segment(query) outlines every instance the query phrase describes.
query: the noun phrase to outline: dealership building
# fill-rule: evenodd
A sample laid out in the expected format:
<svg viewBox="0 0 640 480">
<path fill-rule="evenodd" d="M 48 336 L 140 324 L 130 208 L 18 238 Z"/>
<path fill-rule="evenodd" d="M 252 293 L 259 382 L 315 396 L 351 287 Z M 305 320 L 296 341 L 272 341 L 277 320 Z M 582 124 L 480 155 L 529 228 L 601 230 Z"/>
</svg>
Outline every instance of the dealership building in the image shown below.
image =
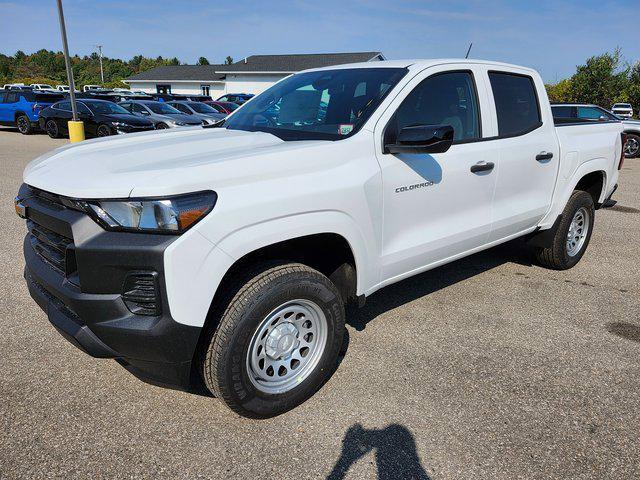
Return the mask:
<svg viewBox="0 0 640 480">
<path fill-rule="evenodd" d="M 204 94 L 215 99 L 227 93 L 242 93 L 259 94 L 284 77 L 302 70 L 358 62 L 380 61 L 385 59 L 381 52 L 354 52 L 348 53 L 270 55 L 253 55 L 235 63 L 222 65 L 178 65 L 157 67 L 123 80 L 134 90 L 140 90 L 150 93 Z"/>
</svg>

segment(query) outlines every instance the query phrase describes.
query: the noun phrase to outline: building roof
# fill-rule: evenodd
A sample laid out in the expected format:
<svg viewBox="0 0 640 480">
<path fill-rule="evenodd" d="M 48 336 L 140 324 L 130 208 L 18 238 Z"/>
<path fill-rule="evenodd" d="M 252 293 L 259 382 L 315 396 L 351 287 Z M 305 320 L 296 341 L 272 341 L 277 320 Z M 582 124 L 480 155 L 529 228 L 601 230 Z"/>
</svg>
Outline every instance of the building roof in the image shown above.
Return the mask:
<svg viewBox="0 0 640 480">
<path fill-rule="evenodd" d="M 272 55 L 253 55 L 230 65 L 222 65 L 217 72 L 249 72 L 253 73 L 270 72 L 275 72 L 290 73 L 313 68 L 318 68 L 336 65 L 354 63 L 365 62 L 376 59 L 380 61 L 384 59 L 381 52 L 351 52 L 349 53 L 300 54 Z"/>
<path fill-rule="evenodd" d="M 253 73 L 292 73 L 307 69 L 324 67 L 343 64 L 362 62 L 367 62 L 371 60 L 383 60 L 384 58 L 381 52 L 352 52 L 348 53 L 298 54 L 272 55 L 253 55 L 230 65 L 177 65 L 156 67 L 127 78 L 126 81 L 222 81 L 227 73 L 238 73 L 242 72 Z"/>
<path fill-rule="evenodd" d="M 225 65 L 171 65 L 167 66 L 159 66 L 132 76 L 126 79 L 135 81 L 148 80 L 177 81 L 175 80 L 192 81 L 220 81 L 224 79 L 224 75 L 216 72 Z"/>
</svg>

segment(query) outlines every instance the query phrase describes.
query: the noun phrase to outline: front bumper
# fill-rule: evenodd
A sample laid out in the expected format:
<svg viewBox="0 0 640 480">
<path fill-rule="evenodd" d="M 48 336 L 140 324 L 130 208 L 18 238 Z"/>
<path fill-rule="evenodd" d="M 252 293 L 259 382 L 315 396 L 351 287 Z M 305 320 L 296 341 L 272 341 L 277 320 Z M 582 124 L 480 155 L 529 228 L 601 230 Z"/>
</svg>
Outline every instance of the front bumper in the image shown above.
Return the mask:
<svg viewBox="0 0 640 480">
<path fill-rule="evenodd" d="M 63 208 L 35 196 L 30 196 L 28 187 L 23 186 L 20 195 L 27 219 L 50 232 L 73 239 L 73 243 L 66 247 L 69 257 L 73 256 L 73 272 L 62 272 L 37 250 L 30 232 L 26 237 L 23 246 L 26 265 L 25 278 L 31 295 L 46 314 L 50 322 L 67 340 L 86 353 L 94 357 L 115 359 L 134 375 L 151 383 L 187 390 L 197 387 L 197 377 L 192 368 L 192 362 L 200 334 L 201 328 L 178 323 L 172 318 L 167 300 L 163 262 L 164 251 L 176 238 L 171 236 L 109 232 L 104 230 L 85 214 L 68 208 Z M 133 313 L 123 297 L 124 280 L 133 272 L 155 272 L 160 315 L 150 316 Z"/>
</svg>

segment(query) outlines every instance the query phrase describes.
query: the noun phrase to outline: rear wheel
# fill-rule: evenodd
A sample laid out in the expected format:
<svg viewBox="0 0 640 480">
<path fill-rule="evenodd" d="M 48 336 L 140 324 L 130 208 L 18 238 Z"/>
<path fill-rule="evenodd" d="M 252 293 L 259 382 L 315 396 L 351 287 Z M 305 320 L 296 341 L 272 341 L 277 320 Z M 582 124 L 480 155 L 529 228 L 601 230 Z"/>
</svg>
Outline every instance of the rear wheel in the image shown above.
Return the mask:
<svg viewBox="0 0 640 480">
<path fill-rule="evenodd" d="M 272 266 L 266 266 L 240 280 L 230 289 L 231 299 L 214 331 L 210 333 L 201 360 L 202 373 L 206 385 L 213 394 L 221 399 L 233 410 L 243 416 L 261 418 L 278 415 L 302 403 L 316 392 L 335 370 L 344 334 L 344 308 L 339 292 L 329 279 L 314 269 L 298 263 L 283 263 Z"/>
<path fill-rule="evenodd" d="M 626 142 L 624 146 L 624 152 L 625 158 L 635 158 L 640 156 L 640 136 L 633 134 L 628 134 Z"/>
<path fill-rule="evenodd" d="M 98 137 L 103 137 L 110 136 L 112 133 L 110 128 L 106 125 L 101 125 L 97 128 L 97 132 L 96 132 Z"/>
<path fill-rule="evenodd" d="M 50 119 L 46 121 L 45 125 L 45 129 L 48 135 L 52 138 L 59 138 L 60 136 L 59 128 L 56 121 L 51 119 Z"/>
<path fill-rule="evenodd" d="M 29 118 L 25 114 L 21 114 L 16 117 L 15 124 L 21 134 L 26 135 L 33 133 L 33 127 Z"/>
<path fill-rule="evenodd" d="M 555 233 L 551 246 L 537 249 L 536 254 L 539 263 L 546 267 L 558 270 L 563 270 L 571 268 L 577 264 L 584 254 L 589 243 L 594 224 L 595 211 L 593 199 L 589 193 L 582 191 L 574 191 L 568 202 L 562 215 L 562 219 Z"/>
</svg>

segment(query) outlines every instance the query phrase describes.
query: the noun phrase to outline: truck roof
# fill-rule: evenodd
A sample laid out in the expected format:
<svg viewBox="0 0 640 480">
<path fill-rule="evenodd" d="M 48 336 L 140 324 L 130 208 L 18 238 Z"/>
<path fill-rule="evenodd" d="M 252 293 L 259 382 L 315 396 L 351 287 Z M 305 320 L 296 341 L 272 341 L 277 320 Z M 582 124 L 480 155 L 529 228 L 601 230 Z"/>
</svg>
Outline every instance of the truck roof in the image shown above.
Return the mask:
<svg viewBox="0 0 640 480">
<path fill-rule="evenodd" d="M 483 64 L 503 68 L 525 70 L 535 73 L 533 69 L 517 65 L 494 61 L 477 59 L 451 58 L 439 58 L 435 59 L 411 59 L 389 60 L 370 62 L 365 62 L 337 65 L 313 69 L 305 70 L 306 71 L 316 71 L 355 68 L 407 68 L 419 70 L 437 65 L 448 64 Z"/>
</svg>

